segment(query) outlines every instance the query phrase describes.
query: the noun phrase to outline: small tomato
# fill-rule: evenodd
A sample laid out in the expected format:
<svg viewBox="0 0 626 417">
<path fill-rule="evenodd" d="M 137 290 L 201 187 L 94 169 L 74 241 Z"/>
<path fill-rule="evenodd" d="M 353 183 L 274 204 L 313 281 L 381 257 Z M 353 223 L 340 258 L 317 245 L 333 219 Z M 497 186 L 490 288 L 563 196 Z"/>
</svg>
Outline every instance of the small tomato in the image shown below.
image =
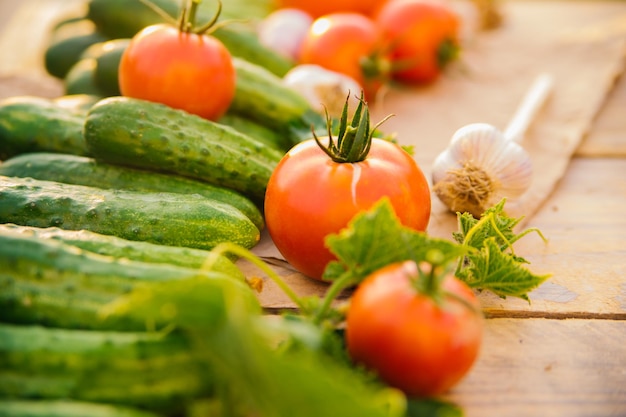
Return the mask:
<svg viewBox="0 0 626 417">
<path fill-rule="evenodd" d="M 300 46 L 300 64 L 315 64 L 336 72 L 344 74 L 353 79 L 364 88 L 368 98 L 372 98 L 381 85 L 381 74 L 385 72 L 380 67 L 385 65 L 384 57 L 378 57 L 380 36 L 378 28 L 372 19 L 361 14 L 344 12 L 325 15 L 316 19 L 311 25 Z"/>
<path fill-rule="evenodd" d="M 383 5 L 374 18 L 376 25 L 380 28 L 392 65 L 392 78 L 398 81 L 412 83 L 421 83 L 434 81 L 439 75 L 444 67 L 458 56 L 460 22 L 458 16 L 449 8 L 443 4 L 424 0 L 390 0 Z"/>
<path fill-rule="evenodd" d="M 230 105 L 235 93 L 235 80 L 236 76 L 231 54 L 219 40 L 203 32 L 195 33 L 191 28 L 184 30 L 165 24 L 156 24 L 145 28 L 133 37 L 122 57 L 119 69 L 119 82 L 122 95 L 162 103 L 214 121 L 224 114 Z"/>
<path fill-rule="evenodd" d="M 313 1 L 309 0 L 276 0 L 277 6 L 282 8 L 289 7 L 301 9 L 316 18 L 326 14 L 341 12 L 355 12 L 370 15 L 387 0 L 317 0 Z"/>
<path fill-rule="evenodd" d="M 382 380 L 413 397 L 435 396 L 444 393 L 462 379 L 471 368 L 477 357 L 482 340 L 483 319 L 479 303 L 473 292 L 466 284 L 449 274 L 433 282 L 434 275 L 420 274 L 416 263 L 412 260 L 388 265 L 370 275 L 357 287 L 351 299 L 346 321 L 346 340 L 349 353 L 355 361 L 376 372 Z"/>
<path fill-rule="evenodd" d="M 362 100 L 355 112 L 354 121 L 348 126 L 344 118 L 336 144 L 329 138 L 315 138 L 302 142 L 291 149 L 278 164 L 268 182 L 265 200 L 265 215 L 267 228 L 277 248 L 288 262 L 303 274 L 315 279 L 321 279 L 326 265 L 335 257 L 324 244 L 327 235 L 336 233 L 343 229 L 356 214 L 371 207 L 383 197 L 388 197 L 401 222 L 405 225 L 416 230 L 425 230 L 428 225 L 431 207 L 429 186 L 421 170 L 413 158 L 399 146 L 383 139 L 373 138 L 369 126 L 369 114 L 366 106 Z"/>
</svg>

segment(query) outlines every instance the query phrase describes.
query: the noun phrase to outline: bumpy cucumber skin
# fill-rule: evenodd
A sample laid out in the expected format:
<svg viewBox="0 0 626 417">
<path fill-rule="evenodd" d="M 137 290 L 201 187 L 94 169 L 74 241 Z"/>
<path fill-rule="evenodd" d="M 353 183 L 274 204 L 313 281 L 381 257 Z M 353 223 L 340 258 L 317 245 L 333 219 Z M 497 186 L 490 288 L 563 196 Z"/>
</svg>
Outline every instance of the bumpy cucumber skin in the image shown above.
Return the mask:
<svg viewBox="0 0 626 417">
<path fill-rule="evenodd" d="M 111 97 L 103 100 L 92 107 L 86 119 L 83 134 L 89 150 L 96 159 L 115 164 L 171 173 L 196 179 L 235 190 L 258 202 L 263 200 L 268 181 L 274 169 L 284 154 L 269 147 L 259 141 L 231 128 L 161 104 L 125 97 Z"/>
<path fill-rule="evenodd" d="M 137 285 L 190 279 L 201 277 L 216 283 L 226 280 L 243 285 L 247 285 L 236 277 L 215 271 L 204 271 L 164 264 L 158 264 L 120 259 L 88 252 L 54 239 L 41 239 L 35 236 L 0 231 L 0 322 L 23 324 L 38 324 L 55 327 L 79 329 L 111 329 L 128 331 L 145 329 L 146 323 L 138 322 L 127 315 L 105 318 L 100 316 L 102 308 L 116 299 L 134 289 Z M 207 303 L 218 302 L 207 298 Z"/>
<path fill-rule="evenodd" d="M 163 415 L 128 407 L 105 404 L 64 400 L 14 400 L 0 399 L 0 417 L 105 417 L 163 417 Z"/>
<path fill-rule="evenodd" d="M 166 336 L 154 333 L 74 330 L 0 324 L 0 354 L 3 372 L 0 378 L 0 396 L 18 398 L 70 399 L 83 401 L 107 403 L 140 408 L 170 414 L 183 412 L 186 403 L 195 398 L 212 394 L 212 384 L 209 371 L 203 368 L 189 353 L 188 344 L 182 336 L 172 333 Z"/>
<path fill-rule="evenodd" d="M 55 227 L 42 228 L 9 224 L 0 224 L 0 233 L 13 233 L 26 236 L 30 236 L 40 239 L 53 239 L 86 251 L 119 259 L 159 264 L 166 264 L 196 269 L 205 266 L 210 252 L 198 249 L 151 244 L 147 242 L 133 241 L 109 235 L 104 235 L 86 230 L 66 230 Z M 237 266 L 228 258 L 224 256 L 219 256 L 214 259 L 211 270 L 219 272 L 240 280 L 245 280 L 245 276 Z"/>
<path fill-rule="evenodd" d="M 28 152 L 48 152 L 67 153 L 79 155 L 89 155 L 82 132 L 85 116 L 81 113 L 63 107 L 48 99 L 28 96 L 16 96 L 3 100 L 0 104 L 0 160 Z"/>
<path fill-rule="evenodd" d="M 164 23 L 164 19 L 139 0 L 89 0 L 87 17 L 93 21 L 99 31 L 112 39 L 123 38 L 130 38 L 146 26 L 159 23 Z M 282 76 L 293 67 L 294 63 L 261 44 L 252 30 L 238 30 L 230 26 L 223 26 L 215 30 L 212 35 L 223 43 L 232 55 L 251 61 L 267 69 L 278 76 Z M 151 2 L 162 9 L 172 17 L 179 17 L 180 2 L 173 0 L 151 0 Z M 214 7 L 200 7 L 197 14 L 197 22 L 201 24 L 208 22 L 213 16 L 216 11 Z"/>
<path fill-rule="evenodd" d="M 312 137 L 311 128 L 322 135 L 326 134 L 327 123 L 324 117 L 314 111 L 303 96 L 284 85 L 280 78 L 258 65 L 239 58 L 233 58 L 233 62 L 237 75 L 236 92 L 227 113 L 239 115 L 281 132 L 285 137 L 287 149 L 299 142 Z"/>
<path fill-rule="evenodd" d="M 88 230 L 98 233 L 117 236 L 125 239 L 143 241 L 164 245 L 190 247 L 200 249 L 210 249 L 223 242 L 231 242 L 250 249 L 259 242 L 260 232 L 248 217 L 232 206 L 195 195 L 185 195 L 173 193 L 149 193 L 121 190 L 108 190 L 92 187 L 25 178 L 0 176 L 0 222 L 39 227 L 58 227 L 69 230 Z"/>
<path fill-rule="evenodd" d="M 10 158 L 0 165 L 0 175 L 20 177 L 29 177 L 37 179 L 109 189 L 121 189 L 134 191 L 155 192 L 171 192 L 185 194 L 198 194 L 210 199 L 232 205 L 246 215 L 260 231 L 264 228 L 264 219 L 258 207 L 248 198 L 233 190 L 184 177 L 110 164 L 87 157 L 67 154 L 51 153 L 30 153 Z"/>
</svg>

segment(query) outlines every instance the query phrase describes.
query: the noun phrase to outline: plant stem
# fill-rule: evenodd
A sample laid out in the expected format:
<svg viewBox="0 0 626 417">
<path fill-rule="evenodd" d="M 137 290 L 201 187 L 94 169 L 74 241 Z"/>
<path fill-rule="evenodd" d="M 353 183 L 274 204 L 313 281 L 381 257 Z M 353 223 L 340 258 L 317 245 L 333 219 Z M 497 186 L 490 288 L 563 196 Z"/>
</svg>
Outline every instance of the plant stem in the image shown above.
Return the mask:
<svg viewBox="0 0 626 417">
<path fill-rule="evenodd" d="M 330 309 L 331 305 L 334 300 L 344 289 L 349 287 L 353 282 L 353 278 L 352 273 L 346 272 L 333 282 L 327 291 L 323 299 L 321 304 L 313 318 L 313 324 L 320 324 L 328 310 Z"/>
</svg>

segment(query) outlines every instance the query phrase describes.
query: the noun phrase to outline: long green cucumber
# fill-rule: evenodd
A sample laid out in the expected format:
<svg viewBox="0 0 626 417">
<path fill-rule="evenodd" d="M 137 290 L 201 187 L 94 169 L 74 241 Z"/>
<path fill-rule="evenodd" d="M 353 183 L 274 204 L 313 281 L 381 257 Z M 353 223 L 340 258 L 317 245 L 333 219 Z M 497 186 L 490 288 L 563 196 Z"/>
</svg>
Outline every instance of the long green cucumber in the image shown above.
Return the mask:
<svg viewBox="0 0 626 417">
<path fill-rule="evenodd" d="M 171 414 L 183 411 L 186 403 L 198 397 L 212 395 L 213 385 L 210 371 L 193 359 L 185 338 L 175 333 L 164 334 L 143 332 L 123 332 L 46 328 L 39 326 L 20 326 L 0 324 L 0 364 L 3 370 L 0 376 L 0 397 L 29 399 L 67 399 L 129 406 Z"/>
<path fill-rule="evenodd" d="M 282 153 L 230 127 L 157 103 L 125 97 L 111 97 L 102 100 L 90 109 L 84 128 L 84 136 L 89 150 L 96 159 L 115 164 L 171 173 L 196 179 L 233 189 L 257 201 L 263 199 L 266 187 L 273 170 L 282 157 Z"/>
<path fill-rule="evenodd" d="M 104 235 L 86 230 L 66 230 L 55 227 L 42 228 L 18 225 L 8 223 L 0 225 L 0 233 L 14 233 L 41 239 L 54 239 L 89 252 L 121 259 L 159 264 L 166 264 L 196 269 L 204 266 L 210 255 L 208 251 L 190 248 L 160 245 L 146 242 L 133 241 L 109 235 Z M 228 258 L 224 256 L 218 256 L 213 259 L 212 270 L 220 272 L 241 280 L 245 279 L 244 273 Z"/>
<path fill-rule="evenodd" d="M 139 0 L 89 0 L 88 5 L 87 17 L 94 22 L 98 30 L 112 39 L 133 37 L 139 31 L 149 25 L 166 22 L 166 19 Z M 251 28 L 238 28 L 232 23 L 215 29 L 211 34 L 225 45 L 232 55 L 251 61 L 267 69 L 278 76 L 282 76 L 293 66 L 293 62 L 261 44 L 258 38 Z M 164 11 L 173 19 L 177 19 L 180 11 L 180 2 L 176 0 L 151 0 L 149 1 Z M 203 3 L 197 13 L 197 23 L 202 24 L 209 21 L 216 11 L 216 3 L 205 2 L 208 7 Z M 227 3 L 224 9 L 228 9 Z"/>
<path fill-rule="evenodd" d="M 131 240 L 144 241 L 164 245 L 190 247 L 200 249 L 210 249 L 222 242 L 232 242 L 247 248 L 254 246 L 260 238 L 259 230 L 242 212 L 232 206 L 197 195 L 186 195 L 174 193 L 152 193 L 122 190 L 108 190 L 99 188 L 26 178 L 0 176 L 0 223 L 13 223 L 26 226 L 43 227 L 54 226 L 69 230 L 86 230 L 107 235 L 112 235 Z"/>
<path fill-rule="evenodd" d="M 147 324 L 123 315 L 105 319 L 100 316 L 103 307 L 140 285 L 185 280 L 201 279 L 216 290 L 205 297 L 207 305 L 220 302 L 220 286 L 227 282 L 231 285 L 247 286 L 238 276 L 231 276 L 215 270 L 200 270 L 170 265 L 119 259 L 82 250 L 76 247 L 54 239 L 43 239 L 13 232 L 0 231 L 0 323 L 41 324 L 47 326 L 81 329 L 143 330 Z"/>
<path fill-rule="evenodd" d="M 64 400 L 16 400 L 0 399 L 0 417 L 106 417 L 163 417 L 163 415 L 130 407 L 99 403 Z"/>
<path fill-rule="evenodd" d="M 28 153 L 11 158 L 0 164 L 0 175 L 31 178 L 110 189 L 121 189 L 134 191 L 155 192 L 172 192 L 184 194 L 199 194 L 209 199 L 232 205 L 246 215 L 260 231 L 264 226 L 264 219 L 258 207 L 248 198 L 233 190 L 211 184 L 172 174 L 167 174 L 110 164 L 87 157 L 68 154 L 52 153 Z"/>
<path fill-rule="evenodd" d="M 313 110 L 307 100 L 300 94 L 283 84 L 281 78 L 273 74 L 262 67 L 251 62 L 237 58 L 233 58 L 233 63 L 237 73 L 236 93 L 227 112 L 243 116 L 282 133 L 286 138 L 289 146 L 312 137 L 311 128 L 323 135 L 326 131 L 326 120 L 322 115 Z"/>
<path fill-rule="evenodd" d="M 29 152 L 56 152 L 83 155 L 89 154 L 82 133 L 85 117 L 83 113 L 66 108 L 49 99 L 30 96 L 15 96 L 0 101 L 0 161 L 16 155 Z"/>
</svg>

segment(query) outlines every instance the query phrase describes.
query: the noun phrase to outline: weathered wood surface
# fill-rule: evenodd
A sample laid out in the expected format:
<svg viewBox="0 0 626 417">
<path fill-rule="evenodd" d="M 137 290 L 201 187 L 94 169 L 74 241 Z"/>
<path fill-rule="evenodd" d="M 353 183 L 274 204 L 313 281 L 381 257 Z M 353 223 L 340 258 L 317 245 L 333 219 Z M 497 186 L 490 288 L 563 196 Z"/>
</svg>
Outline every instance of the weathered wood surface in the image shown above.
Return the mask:
<svg viewBox="0 0 626 417">
<path fill-rule="evenodd" d="M 537 273 L 553 273 L 552 279 L 530 294 L 531 304 L 515 299 L 503 300 L 488 294 L 480 294 L 487 317 L 484 343 L 479 360 L 466 378 L 446 396 L 461 406 L 468 417 L 566 416 L 571 417 L 626 417 L 626 215 L 626 76 L 617 77 L 620 61 L 602 62 L 601 54 L 596 61 L 572 62 L 571 70 L 592 65 L 604 66 L 603 84 L 596 86 L 607 91 L 589 98 L 593 102 L 583 115 L 571 115 L 578 127 L 572 159 L 564 164 L 561 176 L 524 226 L 540 228 L 550 241 L 546 244 L 535 235 L 529 235 L 518 243 L 515 250 L 531 262 L 530 268 Z M 0 97 L 23 93 L 55 96 L 62 91 L 59 81 L 46 77 L 41 65 L 41 49 L 44 45 L 46 31 L 59 15 L 80 5 L 80 1 L 56 0 L 30 0 L 10 8 L 14 18 L 10 19 L 4 14 L 9 2 L 0 2 L 0 91 Z M 610 1 L 511 1 L 504 2 L 507 12 L 530 19 L 537 40 L 558 32 L 562 39 L 588 39 L 625 38 L 626 2 Z M 299 294 L 323 293 L 327 286 L 302 277 L 282 262 L 276 260 L 276 269 Z M 269 280 L 259 298 L 269 310 L 293 306 Z M 497 125 L 510 116 L 510 102 L 503 103 L 496 98 L 495 104 L 501 111 L 489 113 Z M 461 123 L 474 121 L 459 113 L 451 113 L 447 128 L 454 129 Z M 393 106 L 417 100 L 409 94 L 401 94 Z M 397 131 L 410 132 L 402 118 L 393 119 Z M 529 61 L 520 73 L 531 74 L 533 67 Z M 263 274 L 244 263 L 250 274 Z M 26 25 L 23 19 L 30 19 L 35 25 Z M 425 166 L 431 160 L 424 157 Z"/>
</svg>

